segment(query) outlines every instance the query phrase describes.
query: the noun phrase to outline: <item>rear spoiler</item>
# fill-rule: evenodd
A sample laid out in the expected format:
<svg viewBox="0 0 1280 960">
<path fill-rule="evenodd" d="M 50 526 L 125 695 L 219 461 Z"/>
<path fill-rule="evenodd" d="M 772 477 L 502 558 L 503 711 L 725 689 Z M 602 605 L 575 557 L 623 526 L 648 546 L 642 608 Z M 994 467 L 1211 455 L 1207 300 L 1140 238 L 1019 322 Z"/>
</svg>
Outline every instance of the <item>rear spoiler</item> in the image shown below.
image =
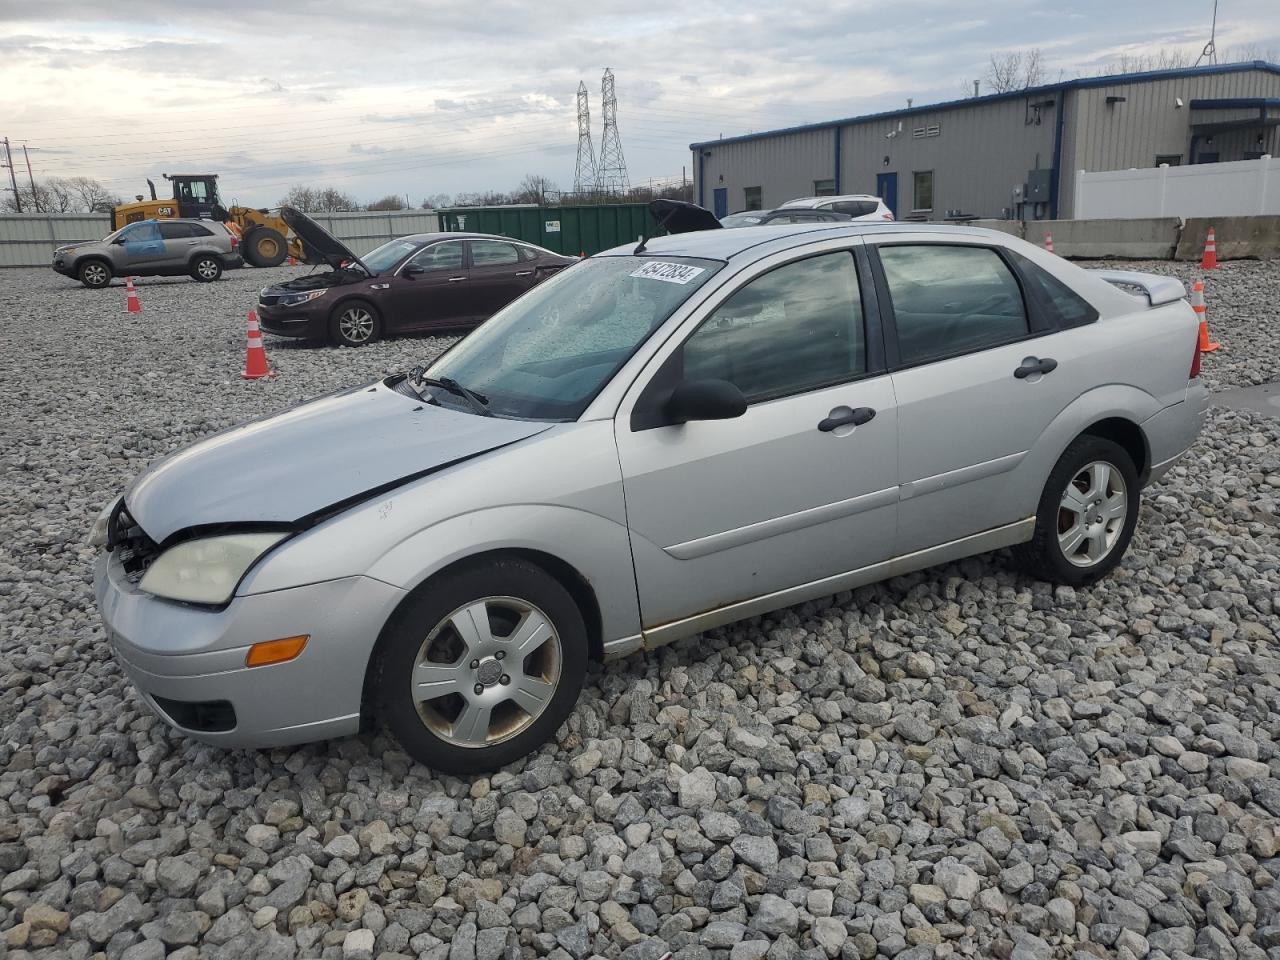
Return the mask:
<svg viewBox="0 0 1280 960">
<path fill-rule="evenodd" d="M 1093 269 L 1088 273 L 1121 288 L 1136 288 L 1142 291 L 1152 307 L 1177 301 L 1186 297 L 1186 290 L 1182 282 L 1175 278 L 1137 272 Z"/>
</svg>

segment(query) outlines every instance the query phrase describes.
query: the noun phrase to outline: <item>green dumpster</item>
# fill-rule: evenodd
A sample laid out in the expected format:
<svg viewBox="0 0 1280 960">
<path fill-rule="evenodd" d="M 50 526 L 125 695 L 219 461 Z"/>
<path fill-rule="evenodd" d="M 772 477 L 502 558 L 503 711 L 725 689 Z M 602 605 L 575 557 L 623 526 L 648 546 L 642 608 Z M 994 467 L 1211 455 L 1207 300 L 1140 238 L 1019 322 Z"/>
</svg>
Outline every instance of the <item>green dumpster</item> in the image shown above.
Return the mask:
<svg viewBox="0 0 1280 960">
<path fill-rule="evenodd" d="M 499 206 L 446 208 L 437 211 L 442 230 L 452 232 L 472 232 L 496 234 L 526 241 L 566 255 L 591 254 L 658 233 L 656 223 L 644 203 L 627 204 L 568 206 L 507 205 Z"/>
</svg>

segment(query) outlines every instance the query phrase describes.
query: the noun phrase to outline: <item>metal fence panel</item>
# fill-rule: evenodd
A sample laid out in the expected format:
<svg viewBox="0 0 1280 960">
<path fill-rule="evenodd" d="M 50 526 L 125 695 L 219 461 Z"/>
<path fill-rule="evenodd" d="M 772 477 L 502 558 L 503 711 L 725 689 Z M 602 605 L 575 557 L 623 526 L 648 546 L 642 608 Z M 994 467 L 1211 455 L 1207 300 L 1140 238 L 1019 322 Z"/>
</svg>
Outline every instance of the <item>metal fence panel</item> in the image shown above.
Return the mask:
<svg viewBox="0 0 1280 960">
<path fill-rule="evenodd" d="M 111 232 L 110 214 L 23 213 L 19 214 L 0 214 L 0 267 L 43 267 L 50 264 L 54 247 L 66 243 L 99 239 Z M 350 246 L 357 255 L 364 254 L 390 239 L 417 233 L 436 232 L 440 223 L 434 211 L 423 210 L 380 212 L 367 211 L 313 215 L 315 219 Z"/>
</svg>

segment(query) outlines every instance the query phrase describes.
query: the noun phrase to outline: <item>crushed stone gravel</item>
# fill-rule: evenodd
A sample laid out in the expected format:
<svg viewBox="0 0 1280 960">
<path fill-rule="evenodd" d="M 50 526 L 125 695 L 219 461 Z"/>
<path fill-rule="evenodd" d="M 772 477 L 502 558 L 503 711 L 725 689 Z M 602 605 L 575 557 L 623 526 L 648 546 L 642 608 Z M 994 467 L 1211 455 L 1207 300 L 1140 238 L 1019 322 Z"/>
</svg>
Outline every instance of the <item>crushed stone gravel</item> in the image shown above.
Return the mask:
<svg viewBox="0 0 1280 960">
<path fill-rule="evenodd" d="M 449 338 L 403 338 L 352 351 L 265 338 L 274 380 L 242 382 L 246 313 L 258 287 L 297 270 L 237 270 L 211 286 L 161 278 L 138 281 L 143 314 L 127 315 L 123 286 L 95 292 L 41 270 L 0 272 L 0 822 L 0 958 L 238 958 L 655 960 L 668 949 L 680 960 L 923 960 L 948 957 L 1280 960 L 1280 542 L 1280 420 L 1215 408 L 1199 444 L 1145 496 L 1139 532 L 1120 571 L 1089 590 L 1057 589 L 1017 574 L 1000 555 L 965 560 L 744 622 L 591 672 L 579 705 L 552 745 L 500 773 L 468 780 L 432 775 L 380 732 L 282 751 L 221 751 L 184 739 L 152 716 L 114 664 L 91 598 L 87 534 L 96 512 L 151 460 L 216 430 L 435 356 Z M 1280 380 L 1280 263 L 1230 262 L 1208 276 L 1209 321 L 1226 350 L 1205 359 L 1205 380 L 1214 388 Z M 1141 262 L 1123 266 L 1193 278 L 1192 265 Z"/>
</svg>

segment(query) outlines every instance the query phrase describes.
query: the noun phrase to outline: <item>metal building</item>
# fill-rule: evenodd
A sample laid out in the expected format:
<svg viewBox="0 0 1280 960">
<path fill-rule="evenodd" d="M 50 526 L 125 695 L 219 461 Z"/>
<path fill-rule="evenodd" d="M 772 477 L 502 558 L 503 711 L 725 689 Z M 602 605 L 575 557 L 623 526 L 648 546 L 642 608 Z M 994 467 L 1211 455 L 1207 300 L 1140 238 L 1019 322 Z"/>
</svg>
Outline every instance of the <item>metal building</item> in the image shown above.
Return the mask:
<svg viewBox="0 0 1280 960">
<path fill-rule="evenodd" d="M 998 218 L 1031 220 L 1070 217 L 1075 172 L 1250 159 L 1280 152 L 1280 64 L 1250 62 L 1080 79 L 1020 90 L 691 144 L 697 201 L 719 216 L 739 210 L 776 207 L 793 198 L 816 195 L 862 193 L 880 195 L 899 219 Z"/>
</svg>

